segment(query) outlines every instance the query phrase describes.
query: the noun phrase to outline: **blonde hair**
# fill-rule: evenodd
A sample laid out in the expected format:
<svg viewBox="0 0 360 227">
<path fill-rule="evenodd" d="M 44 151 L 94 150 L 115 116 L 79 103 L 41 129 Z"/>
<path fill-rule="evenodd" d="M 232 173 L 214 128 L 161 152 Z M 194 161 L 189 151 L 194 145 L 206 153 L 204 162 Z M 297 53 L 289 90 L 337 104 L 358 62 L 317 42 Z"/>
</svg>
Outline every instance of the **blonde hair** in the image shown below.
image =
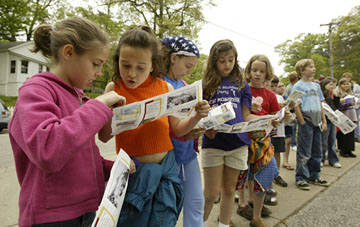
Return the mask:
<svg viewBox="0 0 360 227">
<path fill-rule="evenodd" d="M 233 68 L 230 74 L 232 81 L 238 84 L 238 92 L 244 87 L 245 83 L 244 77 L 241 71 L 237 58 L 238 56 L 236 48 L 231 40 L 225 39 L 227 40 L 220 40 L 214 43 L 211 48 L 210 53 L 208 58 L 207 67 L 203 79 L 203 95 L 205 99 L 208 99 L 214 95 L 216 90 L 220 86 L 221 82 L 221 77 L 218 71 L 217 66 L 217 62 L 219 55 L 225 53 L 229 51 L 233 52 L 235 56 L 235 63 Z"/>
<path fill-rule="evenodd" d="M 351 88 L 349 92 L 344 91 L 341 86 L 345 83 L 347 82 L 351 84 L 352 83 L 348 80 L 349 79 L 343 78 L 339 80 L 338 89 L 338 93 L 336 94 L 342 98 L 347 94 L 352 95 L 353 95 L 351 90 Z"/>
<path fill-rule="evenodd" d="M 251 69 L 252 63 L 256 61 L 257 60 L 262 62 L 266 64 L 266 72 L 265 81 L 271 81 L 274 77 L 273 69 L 271 64 L 268 58 L 264 55 L 255 55 L 251 57 L 248 63 L 245 68 L 245 71 L 244 71 L 247 82 L 250 82 L 251 74 Z"/>
<path fill-rule="evenodd" d="M 300 77 L 302 77 L 301 72 L 308 66 L 315 63 L 314 62 L 312 59 L 302 59 L 298 61 L 295 66 L 295 69 L 298 75 L 300 75 Z"/>
<path fill-rule="evenodd" d="M 83 18 L 77 17 L 71 17 L 58 22 L 53 26 L 47 24 L 43 24 L 36 28 L 34 32 L 34 48 L 30 51 L 35 52 L 41 51 L 44 56 L 49 58 L 52 57 L 54 58 L 56 63 L 59 60 L 58 51 L 61 47 L 67 44 L 71 44 L 74 48 L 75 53 L 81 55 L 90 50 L 100 48 L 109 45 L 108 37 L 106 33 L 97 26 L 96 24 L 89 20 Z"/>
<path fill-rule="evenodd" d="M 297 72 L 293 71 L 289 73 L 288 76 L 290 83 L 296 82 L 298 80 L 298 76 Z"/>
</svg>

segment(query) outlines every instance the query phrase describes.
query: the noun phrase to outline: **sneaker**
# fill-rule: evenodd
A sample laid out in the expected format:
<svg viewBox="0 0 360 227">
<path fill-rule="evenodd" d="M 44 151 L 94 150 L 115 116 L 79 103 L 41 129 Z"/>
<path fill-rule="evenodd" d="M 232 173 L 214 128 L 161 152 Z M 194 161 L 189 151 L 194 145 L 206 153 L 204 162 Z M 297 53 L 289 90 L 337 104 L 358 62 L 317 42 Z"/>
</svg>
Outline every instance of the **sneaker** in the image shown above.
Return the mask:
<svg viewBox="0 0 360 227">
<path fill-rule="evenodd" d="M 342 167 L 340 163 L 337 162 L 337 163 L 331 165 L 332 167 L 337 168 L 341 168 Z"/>
<path fill-rule="evenodd" d="M 297 150 L 297 146 L 292 146 L 291 149 L 296 152 Z"/>
<path fill-rule="evenodd" d="M 250 225 L 252 227 L 267 227 L 267 225 L 260 219 L 256 219 L 258 220 L 251 220 Z"/>
<path fill-rule="evenodd" d="M 261 217 L 267 217 L 271 215 L 272 213 L 272 211 L 267 207 L 263 205 L 261 212 Z M 248 205 L 252 210 L 253 208 L 253 204 L 250 200 L 248 203 Z M 249 220 L 251 220 L 252 216 L 251 217 Z"/>
<path fill-rule="evenodd" d="M 236 211 L 238 215 L 239 215 L 245 218 L 250 221 L 252 220 L 253 212 L 253 208 L 251 207 L 247 204 L 245 207 L 242 207 L 238 206 L 237 211 Z"/>
<path fill-rule="evenodd" d="M 279 175 L 275 177 L 274 182 L 279 185 L 283 187 L 287 187 L 288 186 L 287 181 L 286 183 L 280 175 Z"/>
<path fill-rule="evenodd" d="M 329 184 L 326 180 L 322 180 L 321 178 L 317 179 L 314 179 L 316 180 L 310 179 L 308 179 L 308 182 L 312 184 L 326 187 L 330 185 Z"/>
<path fill-rule="evenodd" d="M 272 196 L 276 196 L 277 194 L 277 193 L 273 188 L 269 188 L 266 192 L 266 194 Z"/>
<path fill-rule="evenodd" d="M 306 181 L 303 181 L 299 180 L 301 181 L 296 181 L 296 184 L 299 189 L 304 190 L 310 190 L 310 186 L 309 185 Z"/>
<path fill-rule="evenodd" d="M 321 169 L 323 167 L 324 163 L 322 161 L 320 164 Z"/>
<path fill-rule="evenodd" d="M 356 158 L 358 156 L 353 153 L 351 151 L 349 154 L 349 157 L 354 158 Z"/>
<path fill-rule="evenodd" d="M 264 202 L 265 205 L 269 205 L 274 206 L 278 204 L 277 198 L 275 196 L 271 196 L 271 195 L 266 193 L 265 195 Z"/>
</svg>

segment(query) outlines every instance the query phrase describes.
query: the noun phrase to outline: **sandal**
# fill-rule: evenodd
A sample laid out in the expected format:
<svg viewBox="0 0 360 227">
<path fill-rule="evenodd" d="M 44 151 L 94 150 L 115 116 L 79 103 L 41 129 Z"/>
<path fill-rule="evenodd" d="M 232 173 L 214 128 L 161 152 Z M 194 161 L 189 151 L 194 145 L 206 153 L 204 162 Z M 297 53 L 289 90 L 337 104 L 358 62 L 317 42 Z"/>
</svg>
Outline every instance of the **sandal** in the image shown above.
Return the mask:
<svg viewBox="0 0 360 227">
<path fill-rule="evenodd" d="M 261 217 L 267 217 L 271 215 L 272 213 L 272 211 L 267 207 L 266 207 L 263 205 L 261 212 Z M 254 209 L 253 208 L 253 204 L 250 200 L 248 203 L 250 208 Z"/>
<path fill-rule="evenodd" d="M 282 167 L 288 170 L 296 170 L 290 165 L 283 165 Z"/>
</svg>

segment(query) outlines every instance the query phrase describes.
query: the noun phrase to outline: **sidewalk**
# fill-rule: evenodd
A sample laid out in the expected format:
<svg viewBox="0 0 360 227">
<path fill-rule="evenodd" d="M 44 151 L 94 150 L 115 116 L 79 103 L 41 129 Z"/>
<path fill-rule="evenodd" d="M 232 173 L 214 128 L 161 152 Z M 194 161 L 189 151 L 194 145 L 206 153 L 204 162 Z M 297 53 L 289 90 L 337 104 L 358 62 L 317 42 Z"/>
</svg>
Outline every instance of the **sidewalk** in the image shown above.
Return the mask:
<svg viewBox="0 0 360 227">
<path fill-rule="evenodd" d="M 299 221 L 294 220 L 295 215 L 303 212 L 305 206 L 317 197 L 319 197 L 325 192 L 332 190 L 334 184 L 341 177 L 358 164 L 360 163 L 360 144 L 356 142 L 356 152 L 357 158 L 345 158 L 339 157 L 342 168 L 338 169 L 326 165 L 322 168 L 321 177 L 331 183 L 328 189 L 323 187 L 311 185 L 311 191 L 302 191 L 295 186 L 295 171 L 290 171 L 281 167 L 280 174 L 288 183 L 288 187 L 284 188 L 274 184 L 274 187 L 278 194 L 277 198 L 278 202 L 278 206 L 269 206 L 273 213 L 270 217 L 263 220 L 270 226 L 276 226 L 280 227 L 289 226 L 322 226 L 317 223 L 308 221 L 305 225 L 299 225 Z M 19 185 L 16 176 L 11 150 L 6 149 L 11 155 L 8 165 L 4 166 L 0 166 L 0 181 L 1 185 L 0 190 L 0 227 L 9 227 L 17 226 Z M 106 144 L 97 142 L 104 157 L 108 159 L 114 160 L 116 156 L 113 151 L 115 150 L 114 141 L 110 141 Z M 234 203 L 232 219 L 236 226 L 249 226 L 249 221 L 236 214 L 236 204 Z M 209 227 L 218 227 L 217 220 L 219 212 L 219 204 L 215 204 L 210 216 L 209 223 Z M 291 151 L 290 156 L 290 164 L 295 167 L 296 152 Z M 335 215 L 342 215 L 342 212 L 332 212 L 333 218 L 338 219 L 344 218 Z M 347 207 L 346 200 L 339 200 L 338 203 L 342 203 L 342 207 Z M 352 191 L 359 194 L 359 187 L 351 187 Z M 177 227 L 182 226 L 182 215 L 177 225 Z M 310 216 L 320 217 L 318 213 L 313 215 L 310 212 Z M 342 194 L 341 190 L 336 193 Z M 248 196 L 247 191 L 244 195 Z M 1 153 L 0 157 L 4 158 Z M 348 211 L 351 212 L 350 206 Z M 357 197 L 359 201 L 360 196 Z"/>
<path fill-rule="evenodd" d="M 319 223 L 311 222 L 307 221 L 305 225 L 301 225 L 298 220 L 292 220 L 291 224 L 286 222 L 294 215 L 301 211 L 309 203 L 324 192 L 331 189 L 336 181 L 358 164 L 360 163 L 360 144 L 356 142 L 356 151 L 354 152 L 357 156 L 357 158 L 344 158 L 340 156 L 339 157 L 342 168 L 339 169 L 329 166 L 327 161 L 321 171 L 321 178 L 327 180 L 330 184 L 329 188 L 314 185 L 310 185 L 311 189 L 310 191 L 303 191 L 297 188 L 295 184 L 295 170 L 290 171 L 284 168 L 280 168 L 280 174 L 284 180 L 288 183 L 288 187 L 283 188 L 275 184 L 273 184 L 274 189 L 278 192 L 277 199 L 279 204 L 275 206 L 268 206 L 272 211 L 272 216 L 263 219 L 265 223 L 269 226 L 285 227 L 286 226 L 304 226 L 308 227 L 329 226 L 327 225 L 319 225 Z M 249 226 L 249 221 L 240 216 L 236 213 L 237 205 L 235 202 L 234 204 L 232 220 L 235 226 Z M 209 227 L 217 227 L 218 225 L 217 218 L 219 214 L 219 204 L 215 204 L 209 218 Z M 296 152 L 291 151 L 289 161 L 291 166 L 296 167 Z M 341 213 L 334 213 L 334 212 L 327 215 L 333 215 L 334 220 L 344 218 L 336 215 L 341 215 Z M 177 227 L 182 226 L 182 217 L 180 217 Z M 358 186 L 351 189 L 354 193 L 359 191 Z M 319 214 L 323 213 L 320 211 L 312 218 L 319 219 Z M 342 207 L 346 207 L 348 206 L 342 203 Z M 245 192 L 245 196 L 247 197 L 249 193 Z M 313 215 L 310 212 L 310 217 Z M 352 210 L 349 206 L 348 209 Z M 336 192 L 340 194 L 342 192 Z M 338 201 L 340 204 L 342 201 Z"/>
</svg>

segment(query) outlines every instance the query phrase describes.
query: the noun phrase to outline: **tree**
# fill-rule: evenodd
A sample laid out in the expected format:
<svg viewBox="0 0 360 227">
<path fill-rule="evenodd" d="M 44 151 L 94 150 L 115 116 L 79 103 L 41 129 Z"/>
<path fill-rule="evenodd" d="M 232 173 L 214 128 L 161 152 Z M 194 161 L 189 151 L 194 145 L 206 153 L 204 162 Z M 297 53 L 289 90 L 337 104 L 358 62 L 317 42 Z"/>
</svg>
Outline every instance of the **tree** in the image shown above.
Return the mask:
<svg viewBox="0 0 360 227">
<path fill-rule="evenodd" d="M 197 64 L 193 70 L 192 73 L 184 77 L 184 80 L 189 84 L 190 84 L 198 80 L 201 80 L 203 76 L 204 71 L 206 66 L 208 56 L 204 54 L 201 54 L 199 60 Z"/>
<path fill-rule="evenodd" d="M 0 0 L 0 40 L 5 40 L 14 42 L 20 34 L 20 32 L 24 30 L 24 25 L 25 19 L 24 15 L 26 15 L 27 9 L 27 1 L 23 0 L 14 0 L 10 1 L 6 0 Z"/>
<path fill-rule="evenodd" d="M 339 22 L 339 26 L 335 28 L 334 37 L 334 70 L 335 74 L 339 77 L 345 72 L 351 72 L 353 75 L 353 79 L 360 83 L 360 69 L 359 65 L 360 59 L 360 5 L 352 9 L 350 13 L 346 16 L 338 18 L 336 21 Z"/>
<path fill-rule="evenodd" d="M 127 0 L 115 0 L 120 6 L 132 21 L 135 24 L 144 24 L 152 28 L 156 34 L 160 38 L 171 35 L 182 35 L 192 39 L 197 37 L 199 31 L 204 20 L 204 17 L 201 10 L 203 5 L 206 4 L 215 5 L 211 0 L 204 1 L 198 0 Z"/>
<path fill-rule="evenodd" d="M 285 71 L 290 72 L 295 70 L 295 65 L 300 59 L 309 58 L 314 60 L 316 69 L 316 74 L 315 78 L 319 77 L 320 74 L 325 75 L 329 75 L 330 70 L 329 65 L 328 45 L 327 38 L 325 34 L 305 34 L 303 33 L 296 37 L 295 40 L 289 40 L 275 47 L 275 51 L 280 54 L 281 58 L 280 62 L 285 64 Z"/>
</svg>

